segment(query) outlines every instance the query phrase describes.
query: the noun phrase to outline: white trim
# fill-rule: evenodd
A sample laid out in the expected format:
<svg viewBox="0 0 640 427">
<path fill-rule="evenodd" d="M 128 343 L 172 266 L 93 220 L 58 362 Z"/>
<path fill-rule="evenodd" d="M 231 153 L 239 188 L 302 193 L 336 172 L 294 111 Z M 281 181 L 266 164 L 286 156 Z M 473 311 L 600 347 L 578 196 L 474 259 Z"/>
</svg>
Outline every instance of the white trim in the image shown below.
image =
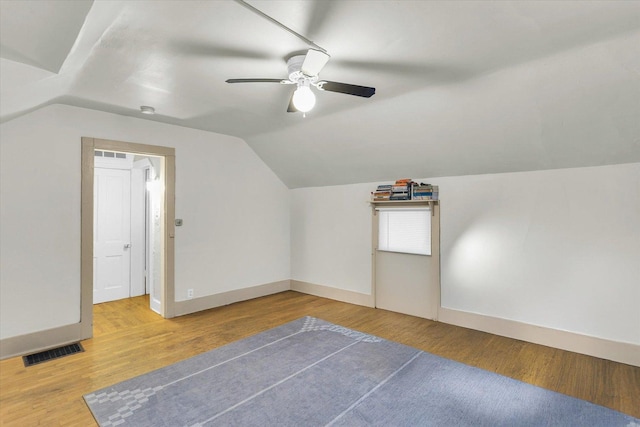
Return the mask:
<svg viewBox="0 0 640 427">
<path fill-rule="evenodd" d="M 174 315 L 179 316 L 193 313 L 238 302 L 252 299 L 277 293 L 290 290 L 290 280 L 280 281 L 221 293 L 183 301 L 176 301 L 174 304 Z"/>
<path fill-rule="evenodd" d="M 295 280 L 291 280 L 291 290 L 344 302 L 369 307 L 375 307 L 374 296 L 337 288 L 305 282 Z"/>
<path fill-rule="evenodd" d="M 605 359 L 640 367 L 640 345 L 630 343 L 614 341 L 596 337 L 524 323 L 516 321 L 440 307 L 439 312 L 439 321 L 450 324 L 486 332 L 511 338 Z"/>
</svg>

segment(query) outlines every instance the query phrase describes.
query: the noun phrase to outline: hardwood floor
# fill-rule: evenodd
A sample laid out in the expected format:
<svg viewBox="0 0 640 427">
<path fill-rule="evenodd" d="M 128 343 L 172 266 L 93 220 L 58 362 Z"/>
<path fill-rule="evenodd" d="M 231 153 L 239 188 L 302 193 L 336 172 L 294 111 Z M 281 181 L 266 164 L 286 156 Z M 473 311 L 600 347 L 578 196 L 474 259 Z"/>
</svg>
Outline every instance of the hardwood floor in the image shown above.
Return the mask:
<svg viewBox="0 0 640 427">
<path fill-rule="evenodd" d="M 421 349 L 426 351 L 611 408 L 640 418 L 640 368 L 409 316 L 386 311 L 357 306 L 290 291 L 172 319 L 163 319 L 148 309 L 148 298 L 141 297 L 101 304 L 94 306 L 94 338 L 82 342 L 86 352 L 25 368 L 20 357 L 0 361 L 0 424 L 4 426 L 30 426 L 43 425 L 86 426 L 97 425 L 83 400 L 82 395 L 299 318 L 309 315 Z"/>
</svg>

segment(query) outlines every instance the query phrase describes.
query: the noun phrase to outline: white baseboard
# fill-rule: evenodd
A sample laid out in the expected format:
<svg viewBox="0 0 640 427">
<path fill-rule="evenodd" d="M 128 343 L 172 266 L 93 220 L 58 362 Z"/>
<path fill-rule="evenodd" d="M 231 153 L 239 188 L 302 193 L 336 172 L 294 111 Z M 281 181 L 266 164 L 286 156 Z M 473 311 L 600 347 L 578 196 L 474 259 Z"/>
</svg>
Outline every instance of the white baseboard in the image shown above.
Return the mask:
<svg viewBox="0 0 640 427">
<path fill-rule="evenodd" d="M 291 280 L 291 290 L 303 293 L 331 299 L 368 307 L 374 307 L 374 296 L 341 289 L 294 280 Z"/>
<path fill-rule="evenodd" d="M 290 290 L 290 280 L 283 280 L 281 281 L 240 289 L 230 291 L 184 301 L 176 301 L 174 304 L 174 313 L 176 317 L 230 304 Z"/>
<path fill-rule="evenodd" d="M 473 313 L 460 311 L 441 307 L 439 310 L 438 321 L 459 326 L 556 348 L 632 365 L 640 367 L 640 345 L 609 340 L 561 330 L 538 326 L 520 322 Z"/>
<path fill-rule="evenodd" d="M 0 340 L 0 359 L 4 359 L 27 354 L 31 354 L 83 340 L 81 322 L 75 324 L 67 325 L 51 329 L 7 338 Z"/>
</svg>

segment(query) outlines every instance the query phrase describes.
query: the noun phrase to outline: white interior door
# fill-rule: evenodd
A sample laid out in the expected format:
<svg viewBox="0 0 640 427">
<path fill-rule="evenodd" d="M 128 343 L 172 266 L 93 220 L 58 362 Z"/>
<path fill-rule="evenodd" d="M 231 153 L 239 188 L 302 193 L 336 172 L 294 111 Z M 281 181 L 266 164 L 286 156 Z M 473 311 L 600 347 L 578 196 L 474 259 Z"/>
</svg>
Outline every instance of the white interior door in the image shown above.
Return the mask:
<svg viewBox="0 0 640 427">
<path fill-rule="evenodd" d="M 150 297 L 150 308 L 161 315 L 161 311 L 162 273 L 163 243 L 162 241 L 163 203 L 163 187 L 160 180 L 152 179 L 147 183 L 149 184 L 147 200 L 148 213 L 147 230 L 147 281 Z M 155 170 L 150 168 L 151 175 L 155 175 Z"/>
<path fill-rule="evenodd" d="M 374 231 L 375 259 L 375 307 L 429 319 L 436 319 L 440 302 L 439 215 L 439 207 L 434 205 L 431 217 L 431 255 L 422 255 L 383 251 L 378 249 L 378 233 Z M 374 218 L 374 230 L 376 230 L 380 216 L 378 213 Z"/>
<path fill-rule="evenodd" d="M 145 158 L 134 162 L 131 171 L 131 261 L 130 269 L 131 271 L 131 278 L 130 297 L 142 296 L 146 293 L 146 267 L 147 263 L 146 244 L 147 233 L 146 202 L 147 193 L 146 186 L 146 175 L 148 170 L 151 165 L 149 159 Z"/>
<path fill-rule="evenodd" d="M 94 304 L 109 301 L 130 297 L 130 232 L 131 193 L 130 170 L 95 168 L 94 175 Z"/>
</svg>

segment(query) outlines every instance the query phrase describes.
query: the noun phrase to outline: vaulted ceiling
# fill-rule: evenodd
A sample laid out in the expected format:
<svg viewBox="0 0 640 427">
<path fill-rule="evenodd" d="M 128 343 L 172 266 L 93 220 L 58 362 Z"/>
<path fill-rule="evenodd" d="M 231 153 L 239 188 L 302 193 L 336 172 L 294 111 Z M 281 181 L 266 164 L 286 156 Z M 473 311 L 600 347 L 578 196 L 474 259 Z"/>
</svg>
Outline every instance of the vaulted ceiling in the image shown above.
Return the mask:
<svg viewBox="0 0 640 427">
<path fill-rule="evenodd" d="M 5 122 L 47 105 L 61 103 L 242 137 L 290 188 L 388 180 L 403 177 L 432 177 L 640 162 L 640 1 L 407 1 L 377 0 L 247 1 L 250 5 L 326 49 L 332 58 L 320 74 L 323 79 L 376 87 L 376 94 L 370 99 L 329 92 L 317 92 L 316 108 L 306 115 L 286 112 L 293 87 L 276 84 L 226 84 L 226 78 L 287 78 L 286 59 L 294 53 L 306 51 L 311 45 L 237 1 L 25 1 L 3 0 L 0 4 L 0 119 Z M 141 104 L 155 107 L 157 114 L 149 117 L 140 113 Z"/>
</svg>

